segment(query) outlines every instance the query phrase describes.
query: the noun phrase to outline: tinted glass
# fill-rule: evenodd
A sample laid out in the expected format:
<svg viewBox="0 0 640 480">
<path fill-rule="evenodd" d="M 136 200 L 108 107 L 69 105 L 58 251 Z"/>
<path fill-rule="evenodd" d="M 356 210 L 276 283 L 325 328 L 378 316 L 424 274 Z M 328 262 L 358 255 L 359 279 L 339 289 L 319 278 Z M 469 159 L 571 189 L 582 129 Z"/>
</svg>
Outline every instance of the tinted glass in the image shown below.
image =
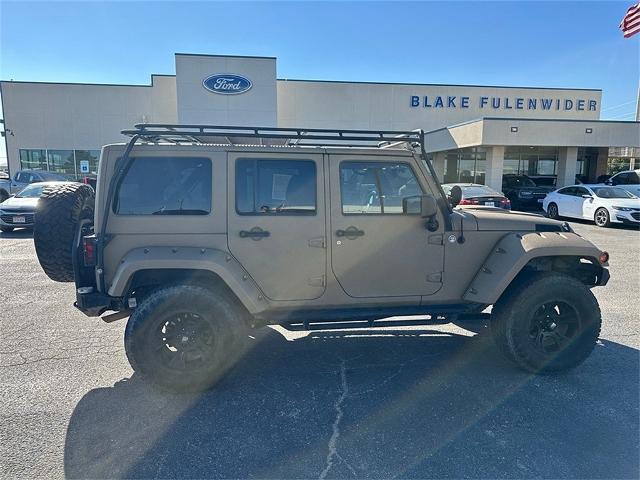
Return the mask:
<svg viewBox="0 0 640 480">
<path fill-rule="evenodd" d="M 316 167 L 315 162 L 307 160 L 295 160 L 239 159 L 236 163 L 236 206 L 238 213 L 259 215 L 266 214 L 316 214 Z"/>
<path fill-rule="evenodd" d="M 477 185 L 471 186 L 462 186 L 463 198 L 470 198 L 484 196 L 491 196 L 500 195 L 499 193 L 487 186 Z"/>
<path fill-rule="evenodd" d="M 19 153 L 20 159 L 20 168 L 24 170 L 47 170 L 48 166 L 47 165 L 46 150 L 42 149 L 20 149 Z"/>
<path fill-rule="evenodd" d="M 596 195 L 601 198 L 634 198 L 634 195 L 627 191 L 621 188 L 607 187 L 596 187 L 592 189 Z"/>
<path fill-rule="evenodd" d="M 134 159 L 119 186 L 114 203 L 114 212 L 121 215 L 205 215 L 211 212 L 212 182 L 212 169 L 211 162 L 208 158 L 174 157 L 145 157 Z"/>
<path fill-rule="evenodd" d="M 557 193 L 565 195 L 573 195 L 575 191 L 576 190 L 572 187 L 567 187 L 559 190 Z"/>
<path fill-rule="evenodd" d="M 49 170 L 63 175 L 69 179 L 76 179 L 76 170 L 73 150 L 47 150 L 47 155 L 49 167 Z"/>
<path fill-rule="evenodd" d="M 421 195 L 422 191 L 411 168 L 407 164 L 351 162 L 345 162 L 340 167 L 342 210 L 345 214 L 403 214 L 402 202 L 404 198 Z"/>
<path fill-rule="evenodd" d="M 628 184 L 633 184 L 635 185 L 640 184 L 640 177 L 637 172 L 631 172 L 629 175 L 628 180 Z"/>
<path fill-rule="evenodd" d="M 581 187 L 575 187 L 575 191 L 577 196 L 586 195 L 591 195 L 589 191 L 585 188 Z"/>
</svg>

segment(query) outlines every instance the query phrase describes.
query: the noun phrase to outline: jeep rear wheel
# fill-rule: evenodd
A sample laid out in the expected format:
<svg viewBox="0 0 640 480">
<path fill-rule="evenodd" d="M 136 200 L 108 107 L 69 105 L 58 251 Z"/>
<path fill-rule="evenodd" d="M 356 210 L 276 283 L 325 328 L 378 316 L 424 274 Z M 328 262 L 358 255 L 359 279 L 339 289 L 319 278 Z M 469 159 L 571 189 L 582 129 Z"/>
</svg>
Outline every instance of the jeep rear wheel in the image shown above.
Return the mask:
<svg viewBox="0 0 640 480">
<path fill-rule="evenodd" d="M 125 350 L 132 368 L 144 378 L 164 388 L 177 391 L 199 391 L 211 387 L 235 362 L 242 352 L 243 340 L 246 336 L 244 311 L 225 295 L 198 286 L 179 285 L 157 289 L 144 299 L 128 320 L 125 332 Z"/>
<path fill-rule="evenodd" d="M 497 344 L 506 356 L 525 370 L 537 373 L 550 373 L 570 369 L 582 363 L 592 351 L 600 334 L 601 316 L 598 304 L 591 291 L 582 283 L 570 276 L 552 273 L 538 273 L 530 276 L 510 288 L 494 308 L 492 319 L 492 331 Z"/>
<path fill-rule="evenodd" d="M 76 183 L 66 183 L 45 188 L 38 202 L 35 219 L 34 234 L 34 241 L 38 259 L 44 271 L 52 280 L 60 282 L 69 282 L 74 281 L 74 274 L 72 253 L 79 227 L 83 221 L 92 221 L 95 199 L 93 189 L 88 185 Z"/>
</svg>

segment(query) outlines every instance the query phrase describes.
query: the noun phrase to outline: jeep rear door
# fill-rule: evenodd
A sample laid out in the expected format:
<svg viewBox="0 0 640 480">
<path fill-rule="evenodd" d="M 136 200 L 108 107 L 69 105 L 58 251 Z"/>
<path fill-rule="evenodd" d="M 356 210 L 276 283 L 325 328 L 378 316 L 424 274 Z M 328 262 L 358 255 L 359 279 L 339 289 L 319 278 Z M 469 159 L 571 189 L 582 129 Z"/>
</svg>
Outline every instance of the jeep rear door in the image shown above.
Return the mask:
<svg viewBox="0 0 640 480">
<path fill-rule="evenodd" d="M 432 231 L 425 229 L 426 220 L 418 214 L 405 214 L 402 207 L 403 199 L 431 192 L 421 170 L 417 169 L 412 157 L 402 157 L 331 155 L 329 161 L 331 200 L 331 266 L 337 280 L 347 294 L 353 297 L 425 296 L 433 294 L 441 288 L 444 256 L 443 238 L 444 220 L 438 213 L 438 227 Z"/>
<path fill-rule="evenodd" d="M 310 300 L 320 297 L 325 290 L 326 274 L 325 206 L 324 195 L 324 171 L 322 155 L 294 154 L 268 154 L 228 152 L 228 183 L 228 241 L 230 251 L 249 273 L 267 297 L 273 300 Z"/>
</svg>

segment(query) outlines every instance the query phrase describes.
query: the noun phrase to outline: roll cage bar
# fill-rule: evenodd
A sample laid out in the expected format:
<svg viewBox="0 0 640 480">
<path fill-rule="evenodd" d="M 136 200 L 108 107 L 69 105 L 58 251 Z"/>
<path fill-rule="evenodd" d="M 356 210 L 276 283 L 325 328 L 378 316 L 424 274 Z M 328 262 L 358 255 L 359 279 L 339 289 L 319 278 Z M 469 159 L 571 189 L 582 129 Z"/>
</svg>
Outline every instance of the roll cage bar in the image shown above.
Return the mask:
<svg viewBox="0 0 640 480">
<path fill-rule="evenodd" d="M 188 124 L 164 124 L 145 123 L 134 125 L 134 129 L 127 129 L 120 131 L 123 135 L 131 137 L 122 156 L 116 163 L 115 173 L 108 186 L 106 202 L 107 207 L 103 213 L 100 231 L 97 237 L 97 248 L 96 269 L 100 291 L 105 291 L 104 276 L 104 248 L 110 239 L 105 233 L 112 202 L 117 187 L 132 161 L 130 154 L 137 142 L 158 144 L 162 142 L 178 145 L 209 145 L 214 144 L 236 146 L 293 146 L 373 148 L 385 149 L 390 148 L 404 148 L 412 151 L 423 160 L 435 182 L 441 197 L 438 202 L 448 213 L 452 211 L 440 184 L 433 166 L 427 158 L 425 147 L 425 135 L 422 129 L 409 131 L 299 128 L 202 125 Z M 447 215 L 445 219 L 450 229 L 450 221 Z"/>
</svg>

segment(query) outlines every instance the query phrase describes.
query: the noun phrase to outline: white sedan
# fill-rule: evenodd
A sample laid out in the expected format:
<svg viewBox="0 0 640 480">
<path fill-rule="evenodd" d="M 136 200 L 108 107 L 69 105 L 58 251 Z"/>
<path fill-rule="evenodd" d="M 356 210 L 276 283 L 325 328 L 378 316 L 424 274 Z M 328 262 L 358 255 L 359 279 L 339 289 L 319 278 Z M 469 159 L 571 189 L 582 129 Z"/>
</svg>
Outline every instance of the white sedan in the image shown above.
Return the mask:
<svg viewBox="0 0 640 480">
<path fill-rule="evenodd" d="M 613 223 L 622 223 L 640 226 L 640 198 L 619 187 L 600 185 L 583 184 L 564 187 L 550 193 L 544 198 L 543 205 L 544 210 L 550 218 L 568 217 L 593 220 L 597 226 L 606 227 Z"/>
</svg>

